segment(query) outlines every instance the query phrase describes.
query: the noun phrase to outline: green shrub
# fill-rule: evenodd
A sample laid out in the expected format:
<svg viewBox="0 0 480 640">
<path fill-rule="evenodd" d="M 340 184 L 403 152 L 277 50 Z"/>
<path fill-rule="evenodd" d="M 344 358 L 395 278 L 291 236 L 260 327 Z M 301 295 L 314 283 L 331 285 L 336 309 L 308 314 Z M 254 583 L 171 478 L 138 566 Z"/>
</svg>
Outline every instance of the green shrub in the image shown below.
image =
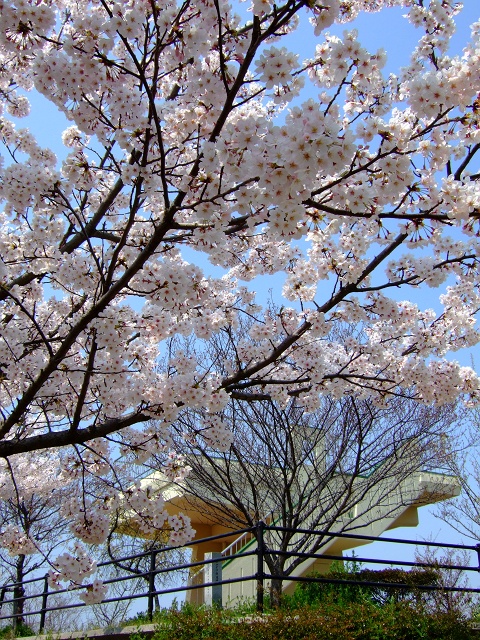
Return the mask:
<svg viewBox="0 0 480 640">
<path fill-rule="evenodd" d="M 324 574 L 313 572 L 307 577 L 319 579 L 319 582 L 299 582 L 293 595 L 284 599 L 285 605 L 291 608 L 297 606 L 316 606 L 322 603 L 332 602 L 342 604 L 369 602 L 382 606 L 388 602 L 412 602 L 418 605 L 425 603 L 429 600 L 429 593 L 418 588 L 424 585 L 438 585 L 440 578 L 437 570 L 431 569 L 417 569 L 406 571 L 396 568 L 388 568 L 379 570 L 363 569 L 357 562 L 345 564 L 332 563 L 332 567 L 328 573 Z M 405 587 L 396 587 L 335 583 L 323 582 L 327 579 L 363 582 L 376 582 L 388 584 L 405 584 Z"/>
<path fill-rule="evenodd" d="M 15 631 L 12 625 L 4 627 L 0 629 L 0 638 L 5 639 L 9 638 L 33 636 L 37 634 L 33 629 L 24 623 L 21 622 L 17 624 Z"/>
<path fill-rule="evenodd" d="M 156 630 L 153 640 L 473 640 L 475 633 L 459 610 L 446 612 L 431 607 L 430 596 L 417 587 L 424 585 L 436 585 L 439 580 L 438 571 L 427 569 L 405 571 L 398 569 L 366 570 L 354 561 L 346 564 L 335 563 L 327 575 L 314 574 L 316 577 L 407 585 L 403 587 L 376 587 L 366 584 L 355 585 L 342 583 L 332 584 L 323 582 L 299 583 L 293 595 L 284 597 L 281 609 L 269 609 L 267 597 L 265 604 L 266 615 L 258 616 L 250 603 L 246 603 L 236 609 L 221 610 L 184 604 L 180 607 L 155 613 Z"/>
<path fill-rule="evenodd" d="M 287 611 L 279 609 L 264 616 L 252 615 L 238 618 L 236 611 L 189 607 L 184 610 L 170 612 L 158 625 L 153 640 L 472 640 L 475 636 L 464 619 L 457 614 L 430 614 L 407 602 L 390 602 L 381 607 L 370 602 L 342 604 L 330 603 L 319 604 L 316 608 L 305 607 Z"/>
<path fill-rule="evenodd" d="M 378 570 L 363 569 L 357 562 L 335 563 L 328 574 L 315 576 L 321 578 L 326 577 L 344 581 L 353 580 L 407 585 L 403 587 L 376 587 L 366 584 L 355 585 L 342 583 L 332 584 L 323 582 L 299 583 L 293 595 L 283 597 L 281 609 L 272 610 L 265 598 L 265 616 L 256 615 L 251 602 L 245 603 L 236 609 L 221 610 L 185 604 L 181 607 L 157 612 L 154 618 L 157 624 L 154 640 L 472 640 L 477 637 L 460 610 L 444 611 L 432 605 L 431 594 L 420 590 L 419 586 L 439 584 L 438 571 L 423 569 L 408 571 L 393 568 Z"/>
</svg>

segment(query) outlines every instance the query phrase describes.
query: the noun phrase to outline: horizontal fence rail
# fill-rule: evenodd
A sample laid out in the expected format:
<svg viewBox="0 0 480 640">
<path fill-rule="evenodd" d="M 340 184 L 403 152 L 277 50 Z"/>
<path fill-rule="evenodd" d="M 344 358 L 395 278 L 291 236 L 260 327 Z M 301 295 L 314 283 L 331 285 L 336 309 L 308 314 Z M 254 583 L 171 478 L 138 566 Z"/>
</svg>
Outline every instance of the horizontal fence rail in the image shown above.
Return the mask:
<svg viewBox="0 0 480 640">
<path fill-rule="evenodd" d="M 432 569 L 438 571 L 453 571 L 480 574 L 480 544 L 468 545 L 399 539 L 390 537 L 379 538 L 371 536 L 327 530 L 292 529 L 258 522 L 255 526 L 192 541 L 183 546 L 192 548 L 200 544 L 219 542 L 226 538 L 236 537 L 233 543 L 228 543 L 221 555 L 192 562 L 157 568 L 157 558 L 163 554 L 183 547 L 162 547 L 120 558 L 114 561 L 101 562 L 97 566 L 99 570 L 123 562 L 145 559 L 148 563 L 148 570 L 131 572 L 103 580 L 103 585 L 108 585 L 144 579 L 146 588 L 116 597 L 106 597 L 101 604 L 146 599 L 149 619 L 153 616 L 155 599 L 160 596 L 255 581 L 256 605 L 259 612 L 263 612 L 265 588 L 268 582 L 273 580 L 369 587 L 383 589 L 413 591 L 480 594 L 480 588 L 439 584 L 419 584 L 355 579 L 350 576 L 346 579 L 324 575 L 294 575 L 287 571 L 273 574 L 265 570 L 268 557 L 285 557 L 299 565 L 307 560 L 342 561 L 354 559 L 356 563 L 380 565 L 410 569 Z M 47 574 L 42 576 L 0 586 L 0 621 L 8 621 L 15 626 L 17 622 L 37 618 L 39 634 L 45 630 L 47 612 L 51 612 L 95 606 L 80 602 L 75 602 L 50 606 L 52 596 L 66 594 L 85 589 L 85 585 L 75 585 L 62 589 L 50 589 Z M 355 556 L 350 558 L 340 555 L 321 553 L 321 547 L 338 538 L 369 542 L 380 542 L 395 545 L 406 545 L 473 552 L 477 562 L 473 565 L 419 562 Z M 288 533 L 297 536 L 320 537 L 320 550 L 314 553 L 281 550 L 267 543 L 267 533 Z M 239 558 L 243 559 L 256 556 L 255 571 L 250 574 L 221 580 L 204 580 L 210 565 L 227 565 Z M 188 583 L 169 588 L 157 589 L 155 583 L 156 576 L 186 570 L 190 571 L 190 578 L 202 579 L 197 585 L 190 579 Z M 12 610 L 5 614 L 7 606 Z M 33 609 L 28 603 L 33 601 Z"/>
</svg>

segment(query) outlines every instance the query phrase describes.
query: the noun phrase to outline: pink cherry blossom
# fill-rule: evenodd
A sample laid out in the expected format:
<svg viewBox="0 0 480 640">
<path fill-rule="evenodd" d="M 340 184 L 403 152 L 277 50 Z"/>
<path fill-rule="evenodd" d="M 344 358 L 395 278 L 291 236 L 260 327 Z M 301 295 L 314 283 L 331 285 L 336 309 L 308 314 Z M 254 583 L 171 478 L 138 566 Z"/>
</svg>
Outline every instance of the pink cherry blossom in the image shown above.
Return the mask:
<svg viewBox="0 0 480 640">
<path fill-rule="evenodd" d="M 104 542 L 114 515 L 131 523 L 143 536 L 161 528 L 172 544 L 185 544 L 195 534 L 187 517 L 168 515 L 162 496 L 138 481 L 132 465 L 155 462 L 171 482 L 182 483 L 190 468 L 181 450 L 173 452 L 169 429 L 183 412 L 193 408 L 200 419 L 192 437 L 223 451 L 232 445 L 232 431 L 222 415 L 231 397 L 250 403 L 269 396 L 285 406 L 293 395 L 305 411 L 314 411 L 325 394 L 337 399 L 352 393 L 382 403 L 391 394 L 413 394 L 423 403 L 479 402 L 480 384 L 476 373 L 450 357 L 451 353 L 478 345 L 479 274 L 480 24 L 476 22 L 461 54 L 448 52 L 460 6 L 447 0 L 325 0 L 320 3 L 252 1 L 247 17 L 228 1 L 38 0 L 3 0 L 0 34 L 0 408 L 0 468 L 0 497 L 46 490 L 57 482 L 70 489 L 61 511 L 78 544 L 55 561 L 50 582 L 85 586 L 84 602 L 102 600 L 105 587 L 91 579 L 95 564 L 82 545 Z M 392 74 L 386 71 L 387 50 L 368 51 L 352 27 L 339 35 L 325 31 L 336 22 L 347 24 L 362 11 L 378 11 L 402 6 L 419 39 L 408 65 Z M 36 108 L 35 93 L 52 104 L 44 123 L 60 112 L 69 124 L 48 149 L 20 121 Z M 36 545 L 19 531 L 3 530 L 2 543 L 12 553 L 31 553 Z M 310 52 L 304 61 L 293 48 L 291 35 L 302 23 Z M 437 311 L 409 299 L 422 286 L 437 295 Z M 268 303 L 255 294 L 269 277 L 278 275 Z M 346 324 L 355 331 L 344 338 L 340 328 Z"/>
</svg>

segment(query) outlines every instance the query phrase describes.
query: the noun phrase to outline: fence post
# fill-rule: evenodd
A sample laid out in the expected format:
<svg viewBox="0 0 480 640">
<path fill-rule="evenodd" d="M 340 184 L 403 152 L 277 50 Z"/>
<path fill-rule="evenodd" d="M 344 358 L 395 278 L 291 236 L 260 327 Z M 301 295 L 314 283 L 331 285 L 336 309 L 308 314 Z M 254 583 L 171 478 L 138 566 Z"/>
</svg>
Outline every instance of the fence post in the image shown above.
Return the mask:
<svg viewBox="0 0 480 640">
<path fill-rule="evenodd" d="M 205 560 L 215 560 L 215 562 L 207 563 L 204 568 L 205 583 L 212 583 L 212 586 L 208 587 L 204 587 L 204 601 L 206 606 L 215 606 L 222 609 L 222 595 L 223 585 L 221 584 L 222 580 L 222 554 L 219 552 L 205 552 Z"/>
<path fill-rule="evenodd" d="M 156 557 L 157 551 L 152 548 L 150 555 L 149 583 L 148 600 L 148 616 L 151 621 L 153 617 L 154 602 L 155 580 Z"/>
<path fill-rule="evenodd" d="M 264 606 L 264 550 L 265 552 L 264 543 L 264 537 L 265 523 L 261 521 L 257 523 L 256 529 L 257 549 L 257 570 L 256 574 L 257 584 L 257 611 L 263 614 Z"/>
<path fill-rule="evenodd" d="M 48 590 L 48 572 L 44 577 L 44 587 L 42 595 L 42 601 L 40 617 L 40 622 L 39 633 L 41 634 L 45 627 L 46 612 L 47 608 Z"/>
<path fill-rule="evenodd" d="M 480 543 L 477 543 L 476 546 L 477 556 L 477 560 L 479 569 L 478 569 L 480 572 Z"/>
</svg>

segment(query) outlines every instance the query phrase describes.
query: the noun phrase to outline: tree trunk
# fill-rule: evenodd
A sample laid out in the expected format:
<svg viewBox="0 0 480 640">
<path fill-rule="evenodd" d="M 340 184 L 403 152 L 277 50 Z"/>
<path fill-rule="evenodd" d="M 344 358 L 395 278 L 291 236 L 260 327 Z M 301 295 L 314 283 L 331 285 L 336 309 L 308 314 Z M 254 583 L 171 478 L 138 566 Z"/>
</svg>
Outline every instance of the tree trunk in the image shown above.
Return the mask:
<svg viewBox="0 0 480 640">
<path fill-rule="evenodd" d="M 24 617 L 23 619 L 25 600 L 25 591 L 23 583 L 24 581 L 24 573 L 25 555 L 21 553 L 18 557 L 16 565 L 16 585 L 13 591 L 13 596 L 14 600 L 13 605 L 13 627 L 16 631 L 17 626 L 24 623 Z"/>
<path fill-rule="evenodd" d="M 271 606 L 276 609 L 280 606 L 282 598 L 282 588 L 283 580 L 279 578 L 271 578 L 270 589 L 270 598 Z"/>
<path fill-rule="evenodd" d="M 272 577 L 271 579 L 269 593 L 271 606 L 276 609 L 280 606 L 282 598 L 282 594 L 283 578 L 278 577 L 283 575 L 285 570 L 285 556 L 269 553 L 264 557 Z"/>
</svg>

